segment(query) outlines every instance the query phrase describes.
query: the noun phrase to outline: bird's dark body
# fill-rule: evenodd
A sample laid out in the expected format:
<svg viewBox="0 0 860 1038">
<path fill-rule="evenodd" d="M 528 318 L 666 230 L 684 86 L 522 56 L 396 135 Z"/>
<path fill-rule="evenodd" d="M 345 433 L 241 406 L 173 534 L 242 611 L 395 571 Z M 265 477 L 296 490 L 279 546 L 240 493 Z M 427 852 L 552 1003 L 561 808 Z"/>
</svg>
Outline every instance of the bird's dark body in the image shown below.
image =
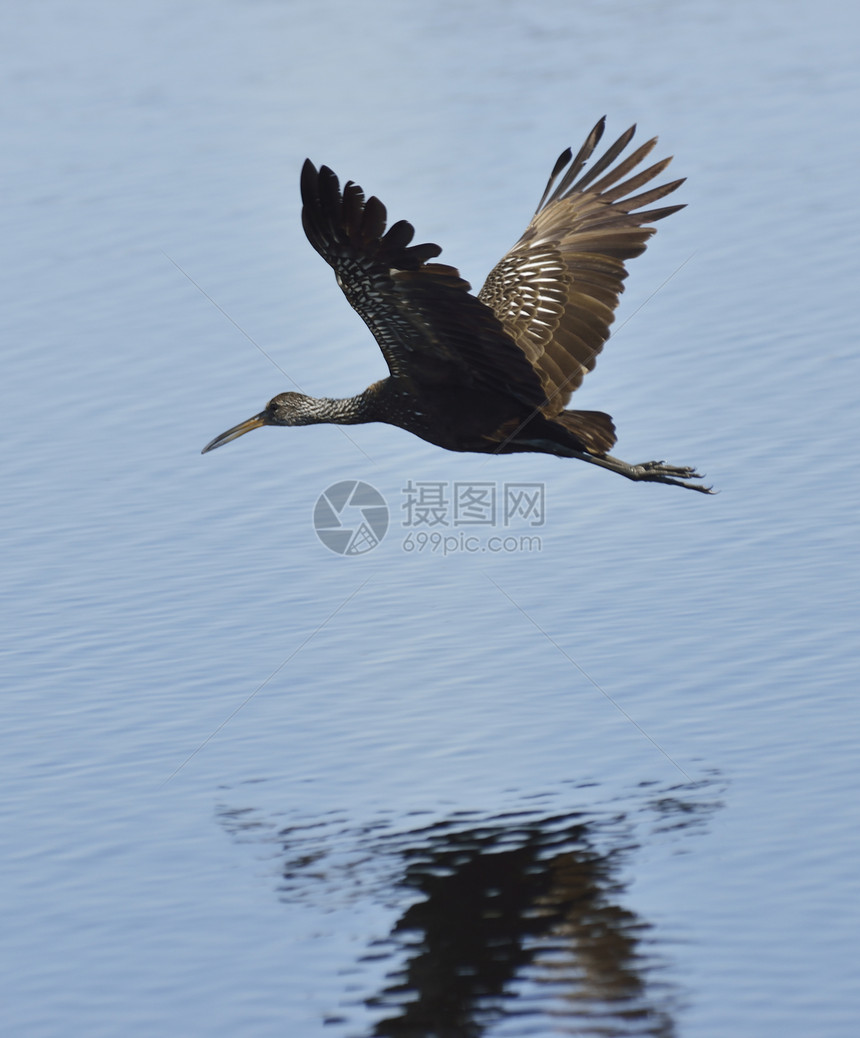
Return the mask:
<svg viewBox="0 0 860 1038">
<path fill-rule="evenodd" d="M 391 374 L 352 399 L 334 400 L 289 392 L 273 398 L 263 412 L 211 441 L 207 451 L 262 425 L 388 423 L 450 451 L 504 454 L 527 451 L 575 457 L 636 480 L 670 483 L 708 492 L 708 488 L 686 481 L 698 475 L 692 470 L 654 461 L 632 466 L 608 454 L 616 439 L 612 419 L 602 412 L 565 410 L 565 404 L 594 364 L 606 340 L 627 272 L 623 262 L 643 252 L 654 228 L 647 225 L 684 207 L 677 205 L 640 211 L 677 188 L 682 180 L 638 191 L 666 168 L 668 158 L 637 171 L 656 138 L 620 159 L 636 128 L 629 129 L 588 170 L 584 170 L 604 130 L 601 119 L 575 157 L 568 149 L 558 160 L 534 217 L 518 242 L 496 266 L 476 297 L 454 267 L 432 261 L 441 251 L 437 244 L 412 244 L 414 229 L 402 219 L 386 229 L 385 206 L 349 181 L 342 190 L 332 170 L 305 162 L 302 173 L 303 225 L 310 244 L 333 268 L 342 291 L 375 336 Z"/>
<path fill-rule="evenodd" d="M 585 451 L 587 446 L 569 430 L 557 422 L 548 421 L 542 414 L 504 395 L 489 390 L 475 391 L 450 383 L 421 384 L 420 391 L 412 380 L 390 377 L 369 387 L 366 414 L 375 416 L 367 419 L 397 426 L 424 440 L 449 451 L 497 454 L 504 454 L 528 451 L 559 453 L 558 448 Z M 416 409 L 415 400 L 421 400 L 420 410 Z"/>
</svg>

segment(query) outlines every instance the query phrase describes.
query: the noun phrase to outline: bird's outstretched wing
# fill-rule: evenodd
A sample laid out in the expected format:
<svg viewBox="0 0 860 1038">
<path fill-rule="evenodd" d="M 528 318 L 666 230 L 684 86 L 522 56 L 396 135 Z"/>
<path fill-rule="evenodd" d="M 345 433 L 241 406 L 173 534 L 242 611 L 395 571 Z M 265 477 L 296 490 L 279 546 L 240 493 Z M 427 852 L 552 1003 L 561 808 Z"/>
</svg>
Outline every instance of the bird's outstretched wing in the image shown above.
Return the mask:
<svg viewBox="0 0 860 1038">
<path fill-rule="evenodd" d="M 542 381 L 520 346 L 514 342 L 492 309 L 471 294 L 469 285 L 454 267 L 427 261 L 441 254 L 440 246 L 429 243 L 413 245 L 414 227 L 402 219 L 386 230 L 386 207 L 375 197 L 365 198 L 360 186 L 348 181 L 341 192 L 337 176 L 325 165 L 318 170 L 307 159 L 301 173 L 302 221 L 309 242 L 332 267 L 348 301 L 366 323 L 379 344 L 392 375 L 433 384 L 454 380 L 466 386 L 481 385 L 518 398 L 527 405 L 539 409 L 547 399 Z"/>
<path fill-rule="evenodd" d="M 478 296 L 494 313 L 540 375 L 547 401 L 543 412 L 551 417 L 561 411 L 587 372 L 594 368 L 597 355 L 606 341 L 627 273 L 623 262 L 642 253 L 655 228 L 643 225 L 664 218 L 685 206 L 681 205 L 638 211 L 677 189 L 683 178 L 633 195 L 667 167 L 670 157 L 628 177 L 657 143 L 654 137 L 610 169 L 635 133 L 635 125 L 625 132 L 587 172 L 579 176 L 602 136 L 606 118 L 600 119 L 575 157 L 568 148 L 557 161 L 536 212 L 521 239 L 492 270 Z"/>
</svg>

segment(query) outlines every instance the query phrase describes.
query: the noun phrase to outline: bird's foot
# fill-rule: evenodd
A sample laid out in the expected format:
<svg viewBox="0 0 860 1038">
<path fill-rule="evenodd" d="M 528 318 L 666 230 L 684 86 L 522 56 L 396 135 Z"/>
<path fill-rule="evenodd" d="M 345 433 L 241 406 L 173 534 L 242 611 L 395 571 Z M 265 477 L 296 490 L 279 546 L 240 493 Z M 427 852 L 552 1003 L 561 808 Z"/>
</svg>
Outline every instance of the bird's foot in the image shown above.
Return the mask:
<svg viewBox="0 0 860 1038">
<path fill-rule="evenodd" d="M 681 486 L 708 494 L 714 494 L 712 487 L 690 482 L 689 480 L 704 478 L 694 468 L 669 465 L 663 461 L 651 461 L 631 466 L 631 477 L 635 480 L 658 482 Z"/>
</svg>

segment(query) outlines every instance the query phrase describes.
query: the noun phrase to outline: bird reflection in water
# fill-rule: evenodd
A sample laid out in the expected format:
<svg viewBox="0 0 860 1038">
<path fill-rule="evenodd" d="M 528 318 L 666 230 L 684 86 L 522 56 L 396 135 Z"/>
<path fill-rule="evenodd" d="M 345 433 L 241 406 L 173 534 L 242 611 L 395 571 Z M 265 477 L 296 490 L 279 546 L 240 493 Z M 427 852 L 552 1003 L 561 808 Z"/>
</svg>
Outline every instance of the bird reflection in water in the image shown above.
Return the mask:
<svg viewBox="0 0 860 1038">
<path fill-rule="evenodd" d="M 371 1032 L 379 1036 L 443 1036 L 477 1038 L 502 1017 L 522 1020 L 522 1033 L 534 1033 L 535 1020 L 553 1018 L 564 1032 L 575 1027 L 575 1033 L 670 1036 L 674 1033 L 671 992 L 649 982 L 657 963 L 644 949 L 648 925 L 619 903 L 618 852 L 598 852 L 592 844 L 586 823 L 562 816 L 470 828 L 445 822 L 411 836 L 419 841 L 401 849 L 406 866 L 402 885 L 422 896 L 404 912 L 384 946 L 405 961 L 382 992 L 367 1002 L 371 1009 L 388 1011 Z"/>
<path fill-rule="evenodd" d="M 463 812 L 413 831 L 396 831 L 400 826 L 383 819 L 357 831 L 341 815 L 280 829 L 276 838 L 284 858 L 281 891 L 285 903 L 323 898 L 325 903 L 370 899 L 400 913 L 387 937 L 373 941 L 360 960 L 375 968 L 387 963 L 386 978 L 377 993 L 361 1000 L 373 1023 L 366 1032 L 384 1038 L 475 1038 L 498 1029 L 504 1035 L 562 1033 L 672 1037 L 680 999 L 659 951 L 660 939 L 649 924 L 623 903 L 626 888 L 620 870 L 628 870 L 637 847 L 636 826 L 625 814 L 548 813 L 535 806 L 490 818 L 476 812 Z M 648 800 L 644 815 L 655 824 L 652 833 L 694 834 L 719 804 L 699 796 L 703 783 L 664 792 Z M 236 834 L 260 836 L 260 823 L 253 812 L 222 812 L 222 822 Z M 346 1024 L 351 1001 L 347 1001 L 328 1022 Z"/>
<path fill-rule="evenodd" d="M 671 160 L 640 167 L 656 143 L 655 137 L 622 158 L 636 128 L 631 127 L 586 169 L 603 134 L 605 119 L 599 120 L 576 155 L 568 149 L 558 159 L 535 214 L 519 241 L 494 268 L 477 296 L 455 267 L 431 261 L 442 252 L 436 243 L 412 244 L 415 228 L 403 219 L 388 227 L 385 205 L 350 181 L 342 189 L 332 169 L 306 161 L 301 174 L 302 221 L 309 243 L 334 270 L 339 287 L 373 334 L 389 367 L 389 376 L 349 399 L 315 398 L 291 391 L 275 396 L 260 413 L 219 435 L 203 449 L 204 454 L 260 427 L 379 422 L 395 425 L 446 450 L 483 453 L 538 452 L 579 459 L 638 481 L 667 483 L 710 493 L 693 468 L 651 461 L 632 465 L 608 454 L 617 439 L 612 418 L 604 412 L 565 409 L 572 393 L 592 369 L 608 337 L 627 273 L 625 262 L 643 253 L 655 223 L 684 207 L 680 204 L 648 208 L 677 189 L 682 179 L 651 186 Z"/>
</svg>

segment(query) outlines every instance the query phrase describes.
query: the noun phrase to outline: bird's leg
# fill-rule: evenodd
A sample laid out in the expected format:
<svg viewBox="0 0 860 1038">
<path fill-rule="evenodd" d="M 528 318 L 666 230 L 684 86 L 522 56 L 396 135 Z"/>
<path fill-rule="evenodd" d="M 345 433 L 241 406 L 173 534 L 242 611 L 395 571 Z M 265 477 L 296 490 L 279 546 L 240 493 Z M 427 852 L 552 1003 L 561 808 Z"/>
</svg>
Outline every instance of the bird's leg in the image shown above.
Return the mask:
<svg viewBox="0 0 860 1038">
<path fill-rule="evenodd" d="M 610 455 L 595 455 L 585 452 L 571 451 L 571 455 L 589 463 L 608 469 L 634 481 L 643 481 L 665 483 L 684 487 L 708 494 L 713 494 L 712 488 L 704 485 L 690 482 L 687 480 L 703 478 L 693 468 L 672 466 L 660 461 L 652 461 L 632 465 Z"/>
</svg>

